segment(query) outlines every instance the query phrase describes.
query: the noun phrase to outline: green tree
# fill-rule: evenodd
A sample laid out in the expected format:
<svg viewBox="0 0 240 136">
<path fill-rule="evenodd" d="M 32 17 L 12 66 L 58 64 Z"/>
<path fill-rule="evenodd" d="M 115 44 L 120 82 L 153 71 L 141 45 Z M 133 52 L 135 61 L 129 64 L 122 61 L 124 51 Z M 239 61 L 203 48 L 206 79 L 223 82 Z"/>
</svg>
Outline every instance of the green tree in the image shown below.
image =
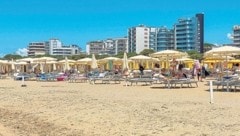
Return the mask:
<svg viewBox="0 0 240 136">
<path fill-rule="evenodd" d="M 198 60 L 202 59 L 202 57 L 203 55 L 197 51 L 195 50 L 190 50 L 192 51 L 187 51 L 188 54 L 190 58 L 194 59 L 198 59 Z"/>
<path fill-rule="evenodd" d="M 214 46 L 215 47 L 217 46 L 211 43 L 204 43 L 204 52 L 211 50 Z"/>
<path fill-rule="evenodd" d="M 137 54 L 136 52 L 129 52 L 131 53 L 127 53 L 128 58 L 138 55 Z"/>
<path fill-rule="evenodd" d="M 14 60 L 24 58 L 20 55 L 12 54 L 8 54 L 4 56 L 3 59 L 9 60 L 14 59 Z"/>
<path fill-rule="evenodd" d="M 156 51 L 153 50 L 153 49 L 145 49 L 138 54 L 148 56 Z"/>
<path fill-rule="evenodd" d="M 113 57 L 122 58 L 123 58 L 124 54 L 124 52 L 119 52 L 118 54 Z"/>
</svg>

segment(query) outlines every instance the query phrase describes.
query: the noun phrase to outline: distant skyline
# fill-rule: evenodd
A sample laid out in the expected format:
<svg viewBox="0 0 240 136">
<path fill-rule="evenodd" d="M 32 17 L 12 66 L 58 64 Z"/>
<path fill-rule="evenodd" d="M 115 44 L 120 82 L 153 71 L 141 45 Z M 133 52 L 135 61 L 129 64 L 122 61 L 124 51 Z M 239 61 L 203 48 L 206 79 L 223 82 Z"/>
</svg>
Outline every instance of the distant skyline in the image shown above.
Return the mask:
<svg viewBox="0 0 240 136">
<path fill-rule="evenodd" d="M 210 0 L 195 1 L 189 0 L 136 0 L 127 1 L 129 0 L 106 0 L 102 1 L 90 0 L 43 0 L 39 1 L 27 0 L 0 0 L 0 56 L 4 54 L 13 53 L 24 48 L 26 48 L 29 42 L 40 41 L 45 41 L 51 38 L 57 38 L 61 40 L 64 45 L 76 44 L 85 50 L 86 43 L 93 40 L 102 40 L 108 38 L 114 38 L 127 36 L 127 29 L 134 26 L 141 24 L 154 27 L 166 26 L 169 28 L 173 28 L 172 24 L 176 23 L 179 18 L 191 17 L 198 13 L 204 13 L 205 17 L 205 42 L 217 44 L 232 43 L 232 41 L 228 39 L 227 35 L 232 32 L 232 26 L 240 24 L 240 19 L 239 0 Z"/>
</svg>

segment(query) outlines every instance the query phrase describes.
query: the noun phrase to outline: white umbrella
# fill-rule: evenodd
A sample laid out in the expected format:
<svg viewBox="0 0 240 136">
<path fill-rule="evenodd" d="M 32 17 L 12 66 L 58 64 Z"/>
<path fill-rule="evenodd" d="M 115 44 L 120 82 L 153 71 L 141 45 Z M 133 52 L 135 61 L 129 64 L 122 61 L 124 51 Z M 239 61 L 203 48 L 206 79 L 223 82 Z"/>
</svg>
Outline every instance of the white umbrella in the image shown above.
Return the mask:
<svg viewBox="0 0 240 136">
<path fill-rule="evenodd" d="M 32 63 L 34 59 L 32 58 L 25 58 L 16 60 L 18 62 L 28 62 Z"/>
<path fill-rule="evenodd" d="M 75 63 L 77 61 L 73 60 L 67 58 L 68 63 Z M 57 62 L 61 63 L 65 63 L 66 61 L 66 56 L 65 59 Z"/>
<path fill-rule="evenodd" d="M 223 46 L 221 47 L 215 48 L 205 53 L 204 56 L 214 55 L 215 54 L 223 56 L 226 56 L 226 61 L 228 64 L 228 61 L 227 56 L 238 55 L 240 55 L 240 49 L 239 47 L 227 46 Z M 227 84 L 227 91 L 229 91 L 229 87 Z M 228 73 L 227 71 L 227 75 L 228 77 Z"/>
<path fill-rule="evenodd" d="M 41 57 L 39 58 L 35 58 L 34 57 L 33 62 L 43 62 L 54 61 L 58 60 L 56 58 L 48 57 Z"/>
<path fill-rule="evenodd" d="M 65 71 L 70 70 L 69 62 L 67 57 L 65 57 L 64 70 Z"/>
<path fill-rule="evenodd" d="M 40 70 L 42 74 L 44 71 L 43 65 L 44 64 L 40 63 Z"/>
<path fill-rule="evenodd" d="M 13 59 L 12 59 L 11 64 L 11 68 L 13 72 L 15 69 L 15 65 Z"/>
<path fill-rule="evenodd" d="M 97 69 L 98 68 L 97 61 L 94 54 L 92 54 L 92 59 L 91 68 L 93 69 Z"/>
<path fill-rule="evenodd" d="M 92 58 L 85 58 L 77 60 L 77 63 L 82 64 L 90 64 L 88 63 L 92 62 Z"/>
<path fill-rule="evenodd" d="M 213 55 L 213 54 L 217 54 L 226 55 L 224 56 L 229 55 L 227 56 L 236 55 L 240 55 L 240 48 L 239 47 L 229 46 L 223 46 L 221 47 L 211 49 L 213 50 L 207 51 L 208 52 L 204 53 L 204 56 Z"/>
<path fill-rule="evenodd" d="M 153 60 L 153 58 L 151 57 L 146 56 L 142 55 L 136 55 L 138 56 L 130 57 L 129 59 L 137 61 L 143 61 L 146 60 L 144 61 L 149 60 Z"/>
<path fill-rule="evenodd" d="M 172 58 L 180 58 L 188 56 L 187 53 L 182 52 L 173 50 L 165 50 L 161 51 L 154 53 L 149 56 L 154 57 L 161 59 L 162 58 L 166 59 L 167 63 L 169 63 L 169 59 Z"/>
<path fill-rule="evenodd" d="M 158 60 L 159 59 L 155 59 L 151 57 L 142 55 L 136 55 L 138 56 L 130 57 L 129 59 L 134 61 L 137 62 L 141 63 L 142 64 L 144 62 L 148 63 L 146 65 L 147 70 L 149 68 L 148 65 L 149 67 L 148 62 L 157 62 Z"/>
<path fill-rule="evenodd" d="M 125 69 L 129 69 L 128 61 L 127 54 L 128 53 L 124 52 L 123 63 L 123 71 Z"/>
<path fill-rule="evenodd" d="M 0 64 L 9 64 L 7 60 L 0 60 Z"/>
<path fill-rule="evenodd" d="M 239 47 L 227 46 L 223 46 L 221 47 L 215 48 L 205 53 L 204 52 L 204 57 L 209 57 L 210 55 L 210 57 L 218 55 L 219 56 L 225 56 L 225 59 L 227 63 L 228 61 L 228 56 L 236 55 L 240 55 L 240 49 Z"/>
<path fill-rule="evenodd" d="M 108 57 L 104 58 L 98 61 L 102 62 L 100 61 L 105 61 L 106 62 L 110 60 L 115 61 L 120 60 L 120 58 L 114 57 Z"/>
</svg>

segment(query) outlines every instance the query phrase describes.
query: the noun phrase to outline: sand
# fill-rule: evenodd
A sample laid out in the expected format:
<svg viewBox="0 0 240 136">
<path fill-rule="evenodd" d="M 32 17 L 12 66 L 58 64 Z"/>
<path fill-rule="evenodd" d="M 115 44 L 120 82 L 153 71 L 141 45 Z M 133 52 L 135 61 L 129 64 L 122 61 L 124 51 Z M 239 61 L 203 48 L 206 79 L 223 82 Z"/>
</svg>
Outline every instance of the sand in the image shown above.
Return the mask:
<svg viewBox="0 0 240 136">
<path fill-rule="evenodd" d="M 195 88 L 182 88 L 170 89 L 162 88 L 162 85 L 147 86 L 140 84 L 132 86 L 124 86 L 124 83 L 120 84 L 99 84 L 91 85 L 87 83 L 47 82 L 25 81 L 27 87 L 21 87 L 21 81 L 14 81 L 10 79 L 0 80 L 0 136 L 66 136 L 153 136 L 235 136 L 240 135 L 240 91 L 236 92 L 214 91 L 214 104 L 209 103 L 210 95 L 209 97 L 208 86 L 205 86 L 206 82 L 199 82 L 199 87 Z"/>
</svg>

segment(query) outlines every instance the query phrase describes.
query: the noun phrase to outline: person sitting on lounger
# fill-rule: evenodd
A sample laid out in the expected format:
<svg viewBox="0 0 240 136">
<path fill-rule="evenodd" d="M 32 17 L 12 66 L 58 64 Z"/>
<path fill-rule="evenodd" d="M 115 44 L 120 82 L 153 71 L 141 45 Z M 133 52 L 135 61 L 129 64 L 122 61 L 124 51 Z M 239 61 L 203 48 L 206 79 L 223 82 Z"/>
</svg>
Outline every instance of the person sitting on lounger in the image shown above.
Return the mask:
<svg viewBox="0 0 240 136">
<path fill-rule="evenodd" d="M 183 69 L 183 65 L 181 64 L 179 64 L 178 71 L 175 76 L 178 80 L 179 79 L 187 78 L 187 76 L 184 72 Z"/>
</svg>

